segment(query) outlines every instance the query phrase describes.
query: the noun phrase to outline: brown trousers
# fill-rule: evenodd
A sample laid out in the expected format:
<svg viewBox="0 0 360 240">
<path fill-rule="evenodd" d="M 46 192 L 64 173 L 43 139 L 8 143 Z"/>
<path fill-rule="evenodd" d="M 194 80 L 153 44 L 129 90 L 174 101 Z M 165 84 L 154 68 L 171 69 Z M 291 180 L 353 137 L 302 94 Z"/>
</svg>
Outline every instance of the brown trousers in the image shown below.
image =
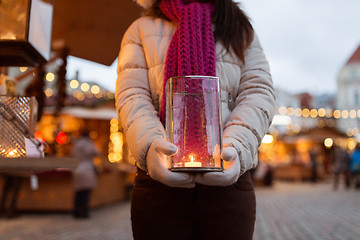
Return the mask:
<svg viewBox="0 0 360 240">
<path fill-rule="evenodd" d="M 253 184 L 249 172 L 241 176 L 235 184 L 225 187 L 214 187 L 197 184 L 195 188 L 190 189 L 176 188 L 169 187 L 152 179 L 143 171 L 138 168 L 138 173 L 135 179 L 135 183 L 132 194 L 131 212 L 131 216 L 133 235 L 135 240 L 233 240 L 248 240 L 252 239 L 254 230 L 256 206 Z"/>
</svg>

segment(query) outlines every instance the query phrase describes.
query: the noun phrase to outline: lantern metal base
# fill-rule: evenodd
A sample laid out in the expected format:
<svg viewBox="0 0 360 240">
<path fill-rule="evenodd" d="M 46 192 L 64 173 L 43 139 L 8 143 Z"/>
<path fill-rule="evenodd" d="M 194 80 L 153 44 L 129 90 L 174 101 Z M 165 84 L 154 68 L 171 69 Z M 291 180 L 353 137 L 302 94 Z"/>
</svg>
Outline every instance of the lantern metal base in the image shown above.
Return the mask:
<svg viewBox="0 0 360 240">
<path fill-rule="evenodd" d="M 220 167 L 216 168 L 197 167 L 176 167 L 170 168 L 170 171 L 177 172 L 219 172 L 223 171 L 223 168 Z"/>
<path fill-rule="evenodd" d="M 35 66 L 39 63 L 46 63 L 47 61 L 29 42 L 17 40 L 7 41 L 2 40 L 0 43 L 0 66 Z"/>
</svg>

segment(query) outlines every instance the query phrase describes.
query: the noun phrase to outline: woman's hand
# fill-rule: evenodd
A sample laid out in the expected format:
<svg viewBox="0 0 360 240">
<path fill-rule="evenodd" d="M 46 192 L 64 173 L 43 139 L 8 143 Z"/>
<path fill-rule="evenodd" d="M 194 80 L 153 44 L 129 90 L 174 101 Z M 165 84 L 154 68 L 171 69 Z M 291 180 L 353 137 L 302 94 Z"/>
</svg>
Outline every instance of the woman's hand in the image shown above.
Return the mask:
<svg viewBox="0 0 360 240">
<path fill-rule="evenodd" d="M 240 176 L 240 162 L 238 154 L 235 148 L 231 147 L 227 147 L 223 149 L 221 156 L 224 161 L 224 171 L 220 172 L 214 172 L 200 173 L 195 175 L 195 182 L 200 184 L 214 186 L 227 186 L 233 184 L 237 181 Z"/>
<path fill-rule="evenodd" d="M 177 152 L 177 147 L 161 138 L 154 141 L 151 145 L 146 158 L 148 171 L 151 178 L 164 184 L 173 187 L 191 188 L 195 186 L 194 177 L 192 174 L 175 172 L 171 172 L 168 168 L 167 157 L 173 155 Z"/>
</svg>

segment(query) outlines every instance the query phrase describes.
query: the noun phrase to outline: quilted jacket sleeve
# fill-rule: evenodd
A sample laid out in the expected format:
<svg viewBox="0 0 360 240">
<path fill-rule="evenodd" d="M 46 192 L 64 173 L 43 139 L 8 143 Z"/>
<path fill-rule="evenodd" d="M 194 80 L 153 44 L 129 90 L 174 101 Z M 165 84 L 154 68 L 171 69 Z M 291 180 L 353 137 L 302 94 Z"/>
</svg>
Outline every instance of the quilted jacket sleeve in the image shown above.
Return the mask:
<svg viewBox="0 0 360 240">
<path fill-rule="evenodd" d="M 256 36 L 246 53 L 245 62 L 241 67 L 241 74 L 240 87 L 235 100 L 235 107 L 224 127 L 223 137 L 225 146 L 228 145 L 235 147 L 239 154 L 241 169 L 241 174 L 257 165 L 257 152 L 263 137 L 266 133 L 270 125 L 274 115 L 275 105 L 275 96 L 268 63 L 257 36 Z"/>
<path fill-rule="evenodd" d="M 165 136 L 165 130 L 159 119 L 151 98 L 148 76 L 148 67 L 146 61 L 141 39 L 141 33 L 139 21 L 135 21 L 129 28 L 125 34 L 122 41 L 118 61 L 118 76 L 116 84 L 116 107 L 120 123 L 125 135 L 128 146 L 139 167 L 146 171 L 146 154 L 152 142 L 156 139 Z"/>
</svg>

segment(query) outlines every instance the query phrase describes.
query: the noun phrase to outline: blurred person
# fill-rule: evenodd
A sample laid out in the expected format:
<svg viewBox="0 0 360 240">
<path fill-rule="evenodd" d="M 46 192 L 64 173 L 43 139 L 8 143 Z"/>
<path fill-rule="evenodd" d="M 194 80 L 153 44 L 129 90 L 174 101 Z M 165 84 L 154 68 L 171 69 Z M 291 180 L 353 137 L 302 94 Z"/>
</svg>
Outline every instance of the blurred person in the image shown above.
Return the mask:
<svg viewBox="0 0 360 240">
<path fill-rule="evenodd" d="M 120 123 L 130 150 L 136 161 L 137 171 L 134 188 L 132 192 L 131 213 L 132 228 L 134 239 L 173 239 L 230 239 L 252 239 L 255 220 L 255 194 L 249 170 L 257 166 L 257 151 L 274 115 L 275 101 L 273 85 L 268 63 L 258 38 L 254 31 L 248 18 L 235 1 L 229 0 L 137 0 L 147 11 L 146 16 L 140 18 L 133 23 L 126 32 L 122 41 L 118 64 L 118 76 L 116 84 L 116 105 Z M 177 147 L 166 140 L 165 123 L 165 109 L 166 103 L 165 88 L 167 80 L 171 77 L 188 75 L 219 76 L 222 101 L 221 105 L 223 124 L 223 146 L 222 157 L 226 166 L 223 172 L 194 173 L 172 172 L 167 167 L 166 157 L 177 153 Z"/>
<path fill-rule="evenodd" d="M 353 153 L 351 155 L 350 170 L 352 175 L 352 179 L 354 183 L 355 188 L 360 189 L 360 145 L 358 144 L 355 149 Z"/>
<path fill-rule="evenodd" d="M 350 156 L 347 151 L 343 149 L 339 146 L 334 146 L 333 159 L 332 167 L 334 176 L 334 181 L 333 190 L 337 190 L 339 186 L 340 177 L 342 176 L 344 179 L 345 188 L 348 189 L 350 186 Z"/>
<path fill-rule="evenodd" d="M 1 173 L 0 175 L 3 179 L 3 185 L 1 194 L 0 207 L 0 216 L 3 216 L 7 218 L 13 218 L 17 216 L 18 215 L 16 207 L 19 195 L 19 194 L 24 176 L 21 176 L 8 173 Z"/>
<path fill-rule="evenodd" d="M 312 147 L 309 152 L 310 163 L 311 173 L 311 182 L 316 183 L 318 180 L 318 158 L 320 153 L 320 149 L 319 146 L 315 145 L 317 146 Z"/>
<path fill-rule="evenodd" d="M 97 174 L 95 166 L 93 160 L 99 153 L 95 145 L 91 139 L 86 131 L 84 131 L 79 138 L 74 141 L 73 146 L 71 151 L 71 155 L 79 160 L 79 164 L 73 172 L 74 203 L 73 214 L 75 218 L 89 218 L 89 204 L 91 191 L 96 187 L 97 183 Z"/>
<path fill-rule="evenodd" d="M 323 151 L 324 160 L 323 161 L 323 169 L 324 173 L 328 174 L 332 174 L 332 170 L 331 167 L 334 157 L 334 147 L 328 148 L 324 146 L 322 149 Z"/>
<path fill-rule="evenodd" d="M 273 185 L 274 173 L 274 171 L 271 165 L 265 162 L 261 161 L 260 160 L 256 168 L 251 170 L 252 176 L 254 182 L 259 182 L 259 180 L 262 184 L 263 185 L 269 187 Z"/>
</svg>

